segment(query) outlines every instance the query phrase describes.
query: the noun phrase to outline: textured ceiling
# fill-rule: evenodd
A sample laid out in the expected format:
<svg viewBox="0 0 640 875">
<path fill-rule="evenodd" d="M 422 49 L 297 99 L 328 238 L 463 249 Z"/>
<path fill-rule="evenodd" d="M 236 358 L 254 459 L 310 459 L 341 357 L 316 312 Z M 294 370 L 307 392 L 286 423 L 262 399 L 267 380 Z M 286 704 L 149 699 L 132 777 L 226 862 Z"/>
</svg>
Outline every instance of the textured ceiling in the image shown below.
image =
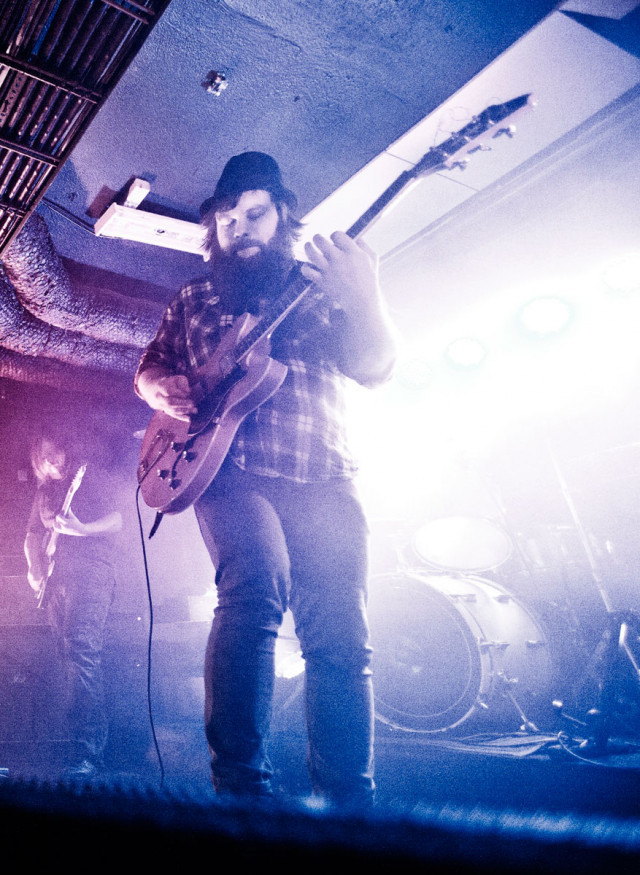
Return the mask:
<svg viewBox="0 0 640 875">
<path fill-rule="evenodd" d="M 90 225 L 128 180 L 139 176 L 151 182 L 151 193 L 142 206 L 193 220 L 229 156 L 249 148 L 272 152 L 279 160 L 290 185 L 299 194 L 302 213 L 307 213 L 393 142 L 440 105 L 540 21 L 556 4 L 543 0 L 515 4 L 509 0 L 442 0 L 428 3 L 417 0 L 375 0 L 346 4 L 337 0 L 271 0 L 257 4 L 247 1 L 174 0 L 67 162 L 46 197 Z M 77 260 L 172 287 L 203 267 L 198 258 L 100 239 L 45 211 L 59 253 Z M 211 70 L 223 72 L 228 87 L 217 96 L 202 86 Z"/>
</svg>

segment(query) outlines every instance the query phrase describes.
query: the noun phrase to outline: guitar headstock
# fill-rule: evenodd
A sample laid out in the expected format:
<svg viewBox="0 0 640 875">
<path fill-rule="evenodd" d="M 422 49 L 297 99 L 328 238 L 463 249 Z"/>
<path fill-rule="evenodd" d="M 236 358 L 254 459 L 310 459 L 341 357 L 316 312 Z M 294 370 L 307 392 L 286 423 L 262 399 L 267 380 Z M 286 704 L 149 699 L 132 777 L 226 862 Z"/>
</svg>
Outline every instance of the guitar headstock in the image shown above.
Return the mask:
<svg viewBox="0 0 640 875">
<path fill-rule="evenodd" d="M 490 143 L 502 136 L 513 137 L 515 133 L 515 123 L 517 119 L 534 108 L 537 103 L 531 94 L 526 94 L 504 103 L 492 105 L 476 116 L 461 130 L 453 134 L 444 142 L 428 151 L 414 169 L 416 177 L 428 170 L 432 173 L 435 162 L 445 169 L 451 169 L 457 166 L 464 167 L 469 160 L 468 156 L 478 151 L 485 151 L 491 148 Z"/>
<path fill-rule="evenodd" d="M 72 482 L 72 486 L 74 490 L 78 488 L 83 478 L 87 468 L 87 463 L 81 465 L 74 477 Z"/>
</svg>

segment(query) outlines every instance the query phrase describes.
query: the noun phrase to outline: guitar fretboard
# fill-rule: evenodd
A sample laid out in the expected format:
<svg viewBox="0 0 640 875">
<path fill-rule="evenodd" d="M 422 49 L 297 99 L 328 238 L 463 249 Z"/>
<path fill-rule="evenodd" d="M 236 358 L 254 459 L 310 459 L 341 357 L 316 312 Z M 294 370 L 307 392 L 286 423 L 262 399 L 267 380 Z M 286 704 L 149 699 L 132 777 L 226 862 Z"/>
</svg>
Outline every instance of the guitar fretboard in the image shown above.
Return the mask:
<svg viewBox="0 0 640 875">
<path fill-rule="evenodd" d="M 403 172 L 345 233 L 354 240 L 367 228 L 413 179 L 444 166 L 454 156 L 467 150 L 469 146 L 487 133 L 497 134 L 498 123 L 511 116 L 531 103 L 531 94 L 525 94 L 503 104 L 490 106 L 442 143 L 426 152 L 417 164 Z M 235 357 L 237 364 L 260 341 L 274 331 L 292 309 L 296 307 L 312 285 L 294 268 L 294 279 L 287 283 L 284 291 L 254 327 L 236 346 Z"/>
</svg>

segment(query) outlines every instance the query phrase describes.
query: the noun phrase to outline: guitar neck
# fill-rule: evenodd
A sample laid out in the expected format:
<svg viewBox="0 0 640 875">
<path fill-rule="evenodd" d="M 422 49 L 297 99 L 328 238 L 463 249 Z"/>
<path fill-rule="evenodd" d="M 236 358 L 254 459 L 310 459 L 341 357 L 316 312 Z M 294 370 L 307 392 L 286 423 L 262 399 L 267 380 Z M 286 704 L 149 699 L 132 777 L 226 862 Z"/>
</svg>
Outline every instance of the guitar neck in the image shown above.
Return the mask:
<svg viewBox="0 0 640 875">
<path fill-rule="evenodd" d="M 86 470 L 87 465 L 83 464 L 76 473 L 67 491 L 60 513 L 64 515 L 68 514 L 73 498 L 81 483 Z"/>
<path fill-rule="evenodd" d="M 294 268 L 296 276 L 288 282 L 284 291 L 253 328 L 236 346 L 236 360 L 239 361 L 262 339 L 269 336 L 301 301 L 306 295 L 312 284 L 307 280 Z"/>
<path fill-rule="evenodd" d="M 446 141 L 431 149 L 413 166 L 404 171 L 346 231 L 349 237 L 356 239 L 369 227 L 412 181 L 440 169 L 450 167 L 454 159 L 481 147 L 480 142 L 485 138 L 494 137 L 504 129 L 499 127 L 499 123 L 532 105 L 531 94 L 525 94 L 505 103 L 491 106 L 475 117 L 463 128 L 449 137 Z M 288 315 L 303 299 L 312 285 L 294 268 L 294 278 L 287 283 L 284 291 L 268 311 L 236 347 L 236 361 L 240 361 L 259 341 L 269 336 Z"/>
</svg>

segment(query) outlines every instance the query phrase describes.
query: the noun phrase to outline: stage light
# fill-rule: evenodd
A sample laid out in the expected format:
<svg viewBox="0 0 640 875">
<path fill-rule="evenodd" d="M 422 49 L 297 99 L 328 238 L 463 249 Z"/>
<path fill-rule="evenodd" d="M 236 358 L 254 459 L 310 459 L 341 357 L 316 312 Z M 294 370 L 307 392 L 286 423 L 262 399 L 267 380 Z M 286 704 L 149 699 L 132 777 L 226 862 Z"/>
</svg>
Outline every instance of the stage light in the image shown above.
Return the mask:
<svg viewBox="0 0 640 875">
<path fill-rule="evenodd" d="M 605 268 L 603 272 L 603 280 L 608 289 L 612 292 L 623 295 L 632 294 L 640 291 L 640 254 L 629 254 L 617 258 L 611 261 Z"/>
<path fill-rule="evenodd" d="M 529 334 L 539 337 L 547 337 L 559 333 L 567 327 L 571 320 L 573 315 L 571 306 L 563 299 L 553 296 L 543 296 L 529 301 L 521 309 L 519 313 L 519 321 L 521 325 Z"/>
<path fill-rule="evenodd" d="M 484 346 L 479 340 L 469 337 L 463 337 L 455 340 L 450 343 L 445 350 L 445 357 L 454 367 L 464 369 L 472 369 L 480 366 L 487 356 L 487 352 Z"/>
</svg>

